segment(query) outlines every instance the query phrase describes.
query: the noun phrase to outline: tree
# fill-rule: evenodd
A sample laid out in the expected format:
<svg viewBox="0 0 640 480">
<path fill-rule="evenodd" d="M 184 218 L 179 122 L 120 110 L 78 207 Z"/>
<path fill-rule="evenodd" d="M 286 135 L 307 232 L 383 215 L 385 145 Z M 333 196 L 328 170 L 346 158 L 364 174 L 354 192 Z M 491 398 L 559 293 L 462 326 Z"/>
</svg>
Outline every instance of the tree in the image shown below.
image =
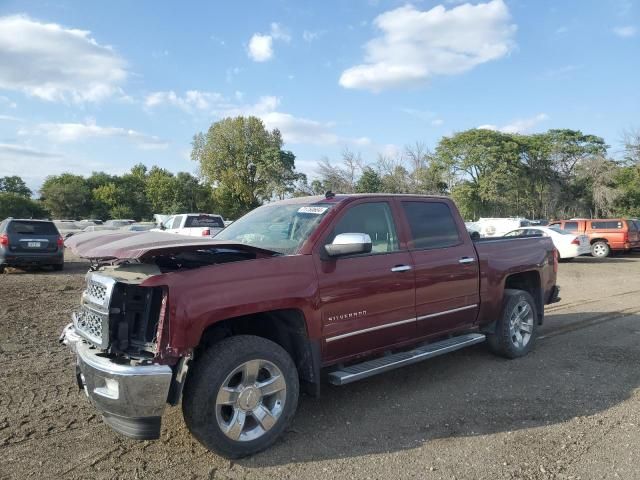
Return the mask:
<svg viewBox="0 0 640 480">
<path fill-rule="evenodd" d="M 0 220 L 8 217 L 21 218 L 43 218 L 47 216 L 47 211 L 40 202 L 33 200 L 27 196 L 12 192 L 0 192 Z"/>
<path fill-rule="evenodd" d="M 56 218 L 62 219 L 66 218 L 71 219 L 76 219 L 84 217 L 88 215 L 91 209 L 92 196 L 87 182 L 82 176 L 74 175 L 70 173 L 64 173 L 57 176 L 48 176 L 45 180 L 40 190 L 42 200 L 46 209 Z"/>
<path fill-rule="evenodd" d="M 465 183 L 465 195 L 460 198 L 480 203 L 467 206 L 469 210 L 473 210 L 483 215 L 504 215 L 520 208 L 516 185 L 521 171 L 519 159 L 519 146 L 513 135 L 487 129 L 473 129 L 457 133 L 450 137 L 443 137 L 437 145 L 435 161 L 439 167 L 448 172 L 453 185 L 448 186 L 453 191 L 457 183 Z"/>
<path fill-rule="evenodd" d="M 261 120 L 254 116 L 240 117 L 229 118 L 213 123 L 206 133 L 199 133 L 194 136 L 191 158 L 198 162 L 200 172 L 204 178 L 214 189 L 214 197 L 224 215 L 235 218 L 258 206 L 264 201 L 269 200 L 280 191 L 291 188 L 296 178 L 294 156 L 289 152 L 283 152 L 281 133 L 276 129 L 268 132 Z"/>
<path fill-rule="evenodd" d="M 382 180 L 379 175 L 374 169 L 368 166 L 363 169 L 362 174 L 356 183 L 355 190 L 358 193 L 377 193 L 383 191 L 383 184 Z"/>
<path fill-rule="evenodd" d="M 0 177 L 0 192 L 4 192 L 13 193 L 26 197 L 31 197 L 32 192 L 26 185 L 22 178 L 18 176 L 6 176 L 4 177 Z"/>
</svg>

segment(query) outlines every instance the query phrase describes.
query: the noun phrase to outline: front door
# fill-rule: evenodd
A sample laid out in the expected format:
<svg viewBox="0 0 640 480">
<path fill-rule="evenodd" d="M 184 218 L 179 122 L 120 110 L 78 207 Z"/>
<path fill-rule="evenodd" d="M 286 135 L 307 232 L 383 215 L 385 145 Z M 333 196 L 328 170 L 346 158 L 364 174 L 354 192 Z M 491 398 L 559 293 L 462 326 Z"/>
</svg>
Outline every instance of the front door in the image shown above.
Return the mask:
<svg viewBox="0 0 640 480">
<path fill-rule="evenodd" d="M 372 253 L 338 258 L 322 259 L 317 254 L 315 259 L 319 279 L 320 307 L 322 314 L 325 361 L 333 361 L 415 338 L 414 277 L 411 262 L 411 256 L 406 249 L 401 249 L 391 207 L 386 201 L 356 203 L 348 207 L 335 221 L 333 228 L 322 244 L 329 244 L 338 233 L 367 233 L 372 239 Z"/>
<path fill-rule="evenodd" d="M 435 336 L 469 327 L 475 323 L 479 306 L 479 271 L 477 255 L 469 235 L 460 233 L 465 229 L 463 222 L 457 222 L 447 202 L 436 200 L 409 200 L 400 202 L 411 234 L 410 249 L 414 265 L 416 280 L 416 300 L 417 332 L 419 336 Z"/>
</svg>

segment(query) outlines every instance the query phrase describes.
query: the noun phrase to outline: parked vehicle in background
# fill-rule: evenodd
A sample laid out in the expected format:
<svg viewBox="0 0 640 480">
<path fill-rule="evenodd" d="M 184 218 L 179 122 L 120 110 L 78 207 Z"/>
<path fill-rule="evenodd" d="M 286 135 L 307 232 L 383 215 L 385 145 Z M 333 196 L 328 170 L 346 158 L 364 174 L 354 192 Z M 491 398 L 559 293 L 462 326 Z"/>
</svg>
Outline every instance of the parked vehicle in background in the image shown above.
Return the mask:
<svg viewBox="0 0 640 480">
<path fill-rule="evenodd" d="M 220 215 L 199 213 L 188 213 L 184 214 L 173 215 L 166 219 L 159 229 L 165 232 L 189 236 L 212 237 L 225 228 L 224 220 Z"/>
<path fill-rule="evenodd" d="M 621 218 L 615 219 L 577 219 L 554 221 L 549 224 L 550 227 L 556 227 L 568 232 L 578 234 L 584 234 L 589 237 L 591 253 L 594 257 L 602 258 L 606 257 L 612 252 L 628 252 L 632 249 L 636 248 L 640 248 L 640 234 L 638 226 L 634 221 Z"/>
<path fill-rule="evenodd" d="M 77 378 L 106 422 L 118 432 L 140 440 L 158 438 L 165 404 L 182 404 L 185 421 L 192 434 L 208 448 L 228 457 L 246 456 L 268 447 L 283 433 L 295 413 L 300 389 L 317 397 L 324 368 L 329 382 L 339 386 L 487 340 L 492 351 L 509 359 L 524 356 L 531 350 L 544 317 L 544 305 L 558 300 L 557 253 L 549 237 L 493 238 L 473 242 L 454 204 L 448 198 L 411 195 L 328 195 L 320 197 L 294 198 L 262 206 L 239 219 L 214 238 L 182 237 L 153 232 L 76 243 L 72 236 L 69 246 L 79 255 L 93 259 L 95 267 L 87 276 L 83 301 L 61 338 L 76 354 Z"/>
<path fill-rule="evenodd" d="M 551 238 L 552 241 L 559 254 L 559 259 L 569 261 L 578 256 L 589 254 L 591 249 L 588 236 L 583 234 L 582 235 L 564 231 L 556 227 L 547 227 L 531 226 L 517 229 L 507 233 L 504 237 L 518 237 L 535 235 L 539 235 Z"/>
<path fill-rule="evenodd" d="M 140 232 L 149 231 L 155 228 L 156 228 L 156 224 L 152 222 L 141 222 L 137 223 L 131 224 L 125 227 L 122 227 L 123 230 L 135 232 Z"/>
<path fill-rule="evenodd" d="M 14 267 L 33 266 L 51 266 L 56 270 L 62 270 L 64 265 L 64 240 L 53 222 L 48 220 L 17 219 L 9 218 L 0 222 L 0 274 L 8 266 Z"/>
<path fill-rule="evenodd" d="M 53 222 L 58 231 L 63 238 L 64 239 L 68 238 L 73 235 L 81 232 L 84 227 L 77 225 L 75 221 L 71 220 L 53 220 Z"/>
<path fill-rule="evenodd" d="M 131 224 L 136 223 L 136 221 L 131 219 L 110 219 L 112 220 L 107 220 L 103 225 L 111 227 L 116 227 L 118 228 L 126 226 Z"/>
<path fill-rule="evenodd" d="M 501 237 L 511 231 L 521 227 L 529 226 L 530 222 L 526 219 L 518 217 L 510 217 L 508 218 L 481 218 L 476 222 L 468 222 L 468 227 L 470 230 L 477 231 L 483 237 Z"/>
</svg>

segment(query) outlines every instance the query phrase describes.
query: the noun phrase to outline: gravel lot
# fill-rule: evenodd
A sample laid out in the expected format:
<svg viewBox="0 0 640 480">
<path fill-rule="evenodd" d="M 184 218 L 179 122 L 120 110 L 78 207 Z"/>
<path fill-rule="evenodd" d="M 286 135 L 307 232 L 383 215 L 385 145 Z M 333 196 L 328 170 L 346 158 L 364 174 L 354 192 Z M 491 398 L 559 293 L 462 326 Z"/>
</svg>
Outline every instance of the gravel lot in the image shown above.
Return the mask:
<svg viewBox="0 0 640 480">
<path fill-rule="evenodd" d="M 344 387 L 325 386 L 321 399 L 302 397 L 296 418 L 286 435 L 270 451 L 233 463 L 208 452 L 189 436 L 179 408 L 169 408 L 165 415 L 161 440 L 153 442 L 134 442 L 118 436 L 105 426 L 74 383 L 71 355 L 58 344 L 58 337 L 80 295 L 87 264 L 69 256 L 64 272 L 8 270 L 0 279 L 0 479 L 48 478 L 191 478 L 230 479 L 413 478 L 419 479 L 508 478 L 640 478 L 640 277 L 640 255 L 595 260 L 587 256 L 559 267 L 563 302 L 550 306 L 537 348 L 527 358 L 511 361 L 494 357 L 481 345 Z"/>
</svg>

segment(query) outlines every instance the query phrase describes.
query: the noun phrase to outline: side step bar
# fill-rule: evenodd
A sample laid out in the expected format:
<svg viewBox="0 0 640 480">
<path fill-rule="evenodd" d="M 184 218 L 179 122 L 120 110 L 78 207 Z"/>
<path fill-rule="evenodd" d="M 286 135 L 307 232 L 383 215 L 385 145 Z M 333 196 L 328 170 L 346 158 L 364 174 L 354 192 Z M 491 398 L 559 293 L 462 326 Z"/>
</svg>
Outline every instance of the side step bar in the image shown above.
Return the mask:
<svg viewBox="0 0 640 480">
<path fill-rule="evenodd" d="M 402 352 L 397 353 L 341 368 L 328 374 L 329 382 L 334 385 L 344 385 L 350 383 L 381 373 L 428 359 L 485 341 L 485 335 L 477 333 L 471 333 L 428 344 L 410 351 Z"/>
</svg>

